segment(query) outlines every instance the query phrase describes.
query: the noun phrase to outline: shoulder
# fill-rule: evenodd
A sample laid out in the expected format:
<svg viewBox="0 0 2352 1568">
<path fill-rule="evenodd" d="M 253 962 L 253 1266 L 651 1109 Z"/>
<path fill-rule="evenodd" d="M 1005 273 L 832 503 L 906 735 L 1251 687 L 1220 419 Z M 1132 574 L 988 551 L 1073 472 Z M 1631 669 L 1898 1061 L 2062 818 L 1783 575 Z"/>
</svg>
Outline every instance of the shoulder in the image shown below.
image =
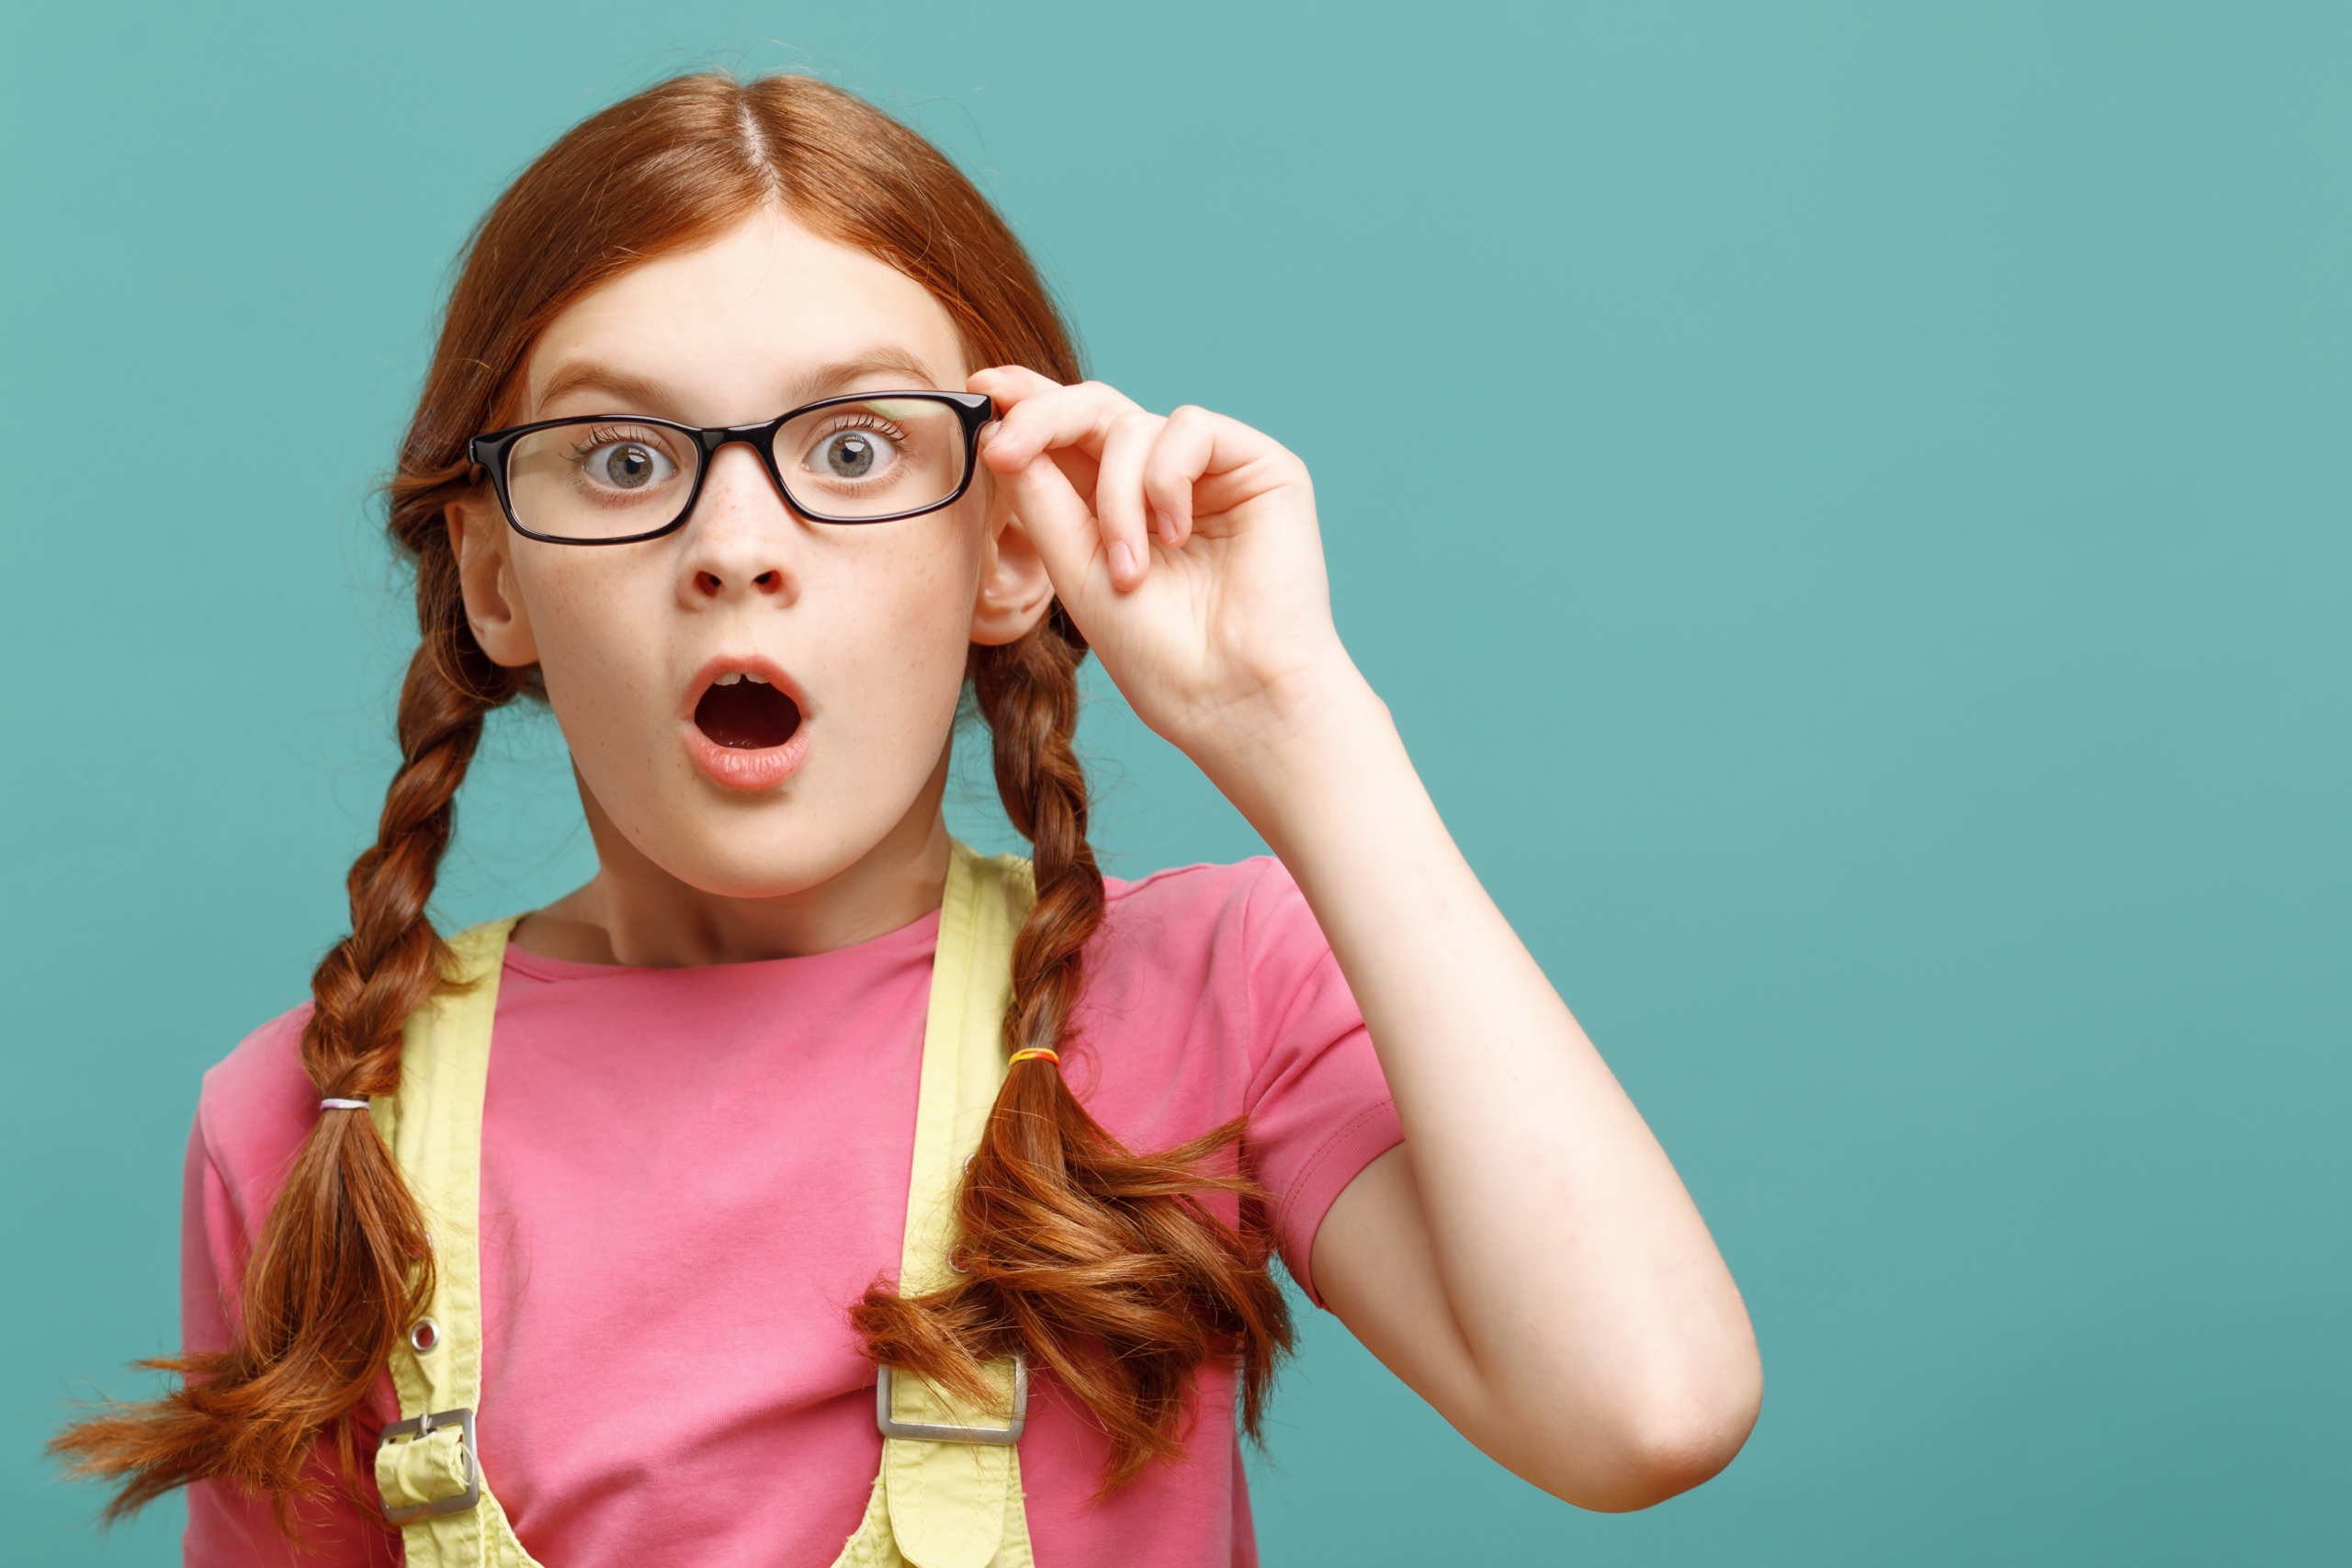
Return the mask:
<svg viewBox="0 0 2352 1568">
<path fill-rule="evenodd" d="M 1232 864 L 1200 864 L 1163 871 L 1134 882 L 1109 881 L 1106 917 L 1089 953 L 1090 994 L 1095 1004 L 1131 1021 L 1155 1018 L 1164 1026 L 1182 1018 L 1215 1024 L 1219 1038 L 1248 1042 L 1252 1064 L 1259 1064 L 1305 998 L 1329 993 L 1352 1018 L 1352 999 L 1346 997 L 1328 942 L 1293 878 L 1278 860 L 1263 855 Z"/>
<path fill-rule="evenodd" d="M 1321 931 L 1289 871 L 1272 856 L 1259 856 L 1230 864 L 1201 863 L 1160 871 L 1133 882 L 1106 877 L 1105 935 L 1114 942 L 1148 941 L 1205 946 L 1237 943 L 1249 948 L 1304 942 L 1324 948 Z"/>
<path fill-rule="evenodd" d="M 266 1206 L 317 1115 L 317 1094 L 300 1063 L 300 1035 L 312 1010 L 307 1002 L 258 1027 L 204 1075 L 197 1120 L 197 1134 L 206 1156 L 241 1207 L 251 1213 Z"/>
</svg>

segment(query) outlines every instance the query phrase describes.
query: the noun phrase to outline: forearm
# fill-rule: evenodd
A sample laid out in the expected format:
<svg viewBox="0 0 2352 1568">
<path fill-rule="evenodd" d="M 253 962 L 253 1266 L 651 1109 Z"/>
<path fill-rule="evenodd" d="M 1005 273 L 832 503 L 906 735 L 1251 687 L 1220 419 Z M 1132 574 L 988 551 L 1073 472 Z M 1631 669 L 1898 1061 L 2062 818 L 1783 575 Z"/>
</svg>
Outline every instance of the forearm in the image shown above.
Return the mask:
<svg viewBox="0 0 2352 1568">
<path fill-rule="evenodd" d="M 1412 766 L 1385 706 L 1352 671 L 1333 669 L 1306 700 L 1240 716 L 1200 760 L 1291 869 L 1320 922 L 1363 1012 L 1408 1134 L 1412 1185 L 1427 1225 L 1429 1269 L 1460 1342 L 1430 1358 L 1465 1363 L 1476 1385 L 1448 1416 L 1606 1469 L 1623 1455 L 1689 1447 L 1735 1450 L 1753 1414 L 1757 1374 L 1752 1337 L 1736 1288 L 1664 1152 L 1453 842 Z M 1556 1468 L 1539 1455 L 1513 1468 Z"/>
<path fill-rule="evenodd" d="M 1305 891 L 1363 1012 L 1402 1116 L 1411 1159 L 1376 1161 L 1327 1213 L 1322 1231 L 1341 1234 L 1340 1291 L 1324 1293 L 1375 1350 L 1485 1450 L 1559 1494 L 1598 1506 L 1636 1506 L 1691 1483 L 1731 1457 L 1754 1414 L 1758 1375 L 1743 1308 L 1703 1226 L 1647 1129 L 1456 850 L 1415 773 L 1386 712 L 1348 660 L 1330 621 L 1310 481 L 1303 464 L 1261 433 L 1195 408 L 1161 420 L 1097 384 L 1061 389 L 1029 371 L 997 369 L 973 378 L 1006 412 L 983 451 L 1050 574 L 1055 592 L 1144 721 L 1191 755 L 1275 848 Z"/>
</svg>

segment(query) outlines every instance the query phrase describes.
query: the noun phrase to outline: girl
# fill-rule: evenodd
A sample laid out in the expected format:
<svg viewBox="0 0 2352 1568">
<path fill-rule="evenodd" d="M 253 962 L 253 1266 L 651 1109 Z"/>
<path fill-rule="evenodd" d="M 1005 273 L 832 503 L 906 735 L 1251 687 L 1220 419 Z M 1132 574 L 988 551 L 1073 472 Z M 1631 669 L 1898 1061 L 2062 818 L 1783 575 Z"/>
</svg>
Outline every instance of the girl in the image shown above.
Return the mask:
<svg viewBox="0 0 2352 1568">
<path fill-rule="evenodd" d="M 258 1031 L 206 1077 L 187 1170 L 182 1382 L 160 1403 L 101 1415 L 58 1439 L 85 1470 L 119 1480 L 117 1511 L 189 1486 L 188 1562 L 604 1564 L 1227 1564 L 1255 1560 L 1236 1428 L 1254 1430 L 1290 1328 L 1269 1255 L 1474 1443 L 1533 1484 L 1590 1509 L 1637 1509 L 1704 1481 L 1741 1446 L 1761 1396 L 1758 1358 L 1738 1294 L 1664 1154 L 1450 841 L 1388 718 L 1334 633 L 1306 470 L 1266 435 L 1193 407 L 1162 418 L 1090 381 L 1021 245 L 937 151 L 866 104 L 810 79 L 673 80 L 588 119 L 526 171 L 473 238 L 390 491 L 390 532 L 415 565 L 422 636 L 398 707 L 403 761 L 350 886 L 353 929 L 318 967 L 311 1004 Z M 600 870 L 553 906 L 444 941 L 425 914 L 458 790 L 489 711 L 521 696 L 550 704 L 570 747 Z M 1117 883 L 1096 870 L 1074 737 L 1078 663 L 1091 650 L 1146 723 L 1203 767 L 1280 857 Z M 990 729 L 1001 799 L 1035 862 L 983 861 L 949 840 L 941 810 L 965 691 Z"/>
</svg>

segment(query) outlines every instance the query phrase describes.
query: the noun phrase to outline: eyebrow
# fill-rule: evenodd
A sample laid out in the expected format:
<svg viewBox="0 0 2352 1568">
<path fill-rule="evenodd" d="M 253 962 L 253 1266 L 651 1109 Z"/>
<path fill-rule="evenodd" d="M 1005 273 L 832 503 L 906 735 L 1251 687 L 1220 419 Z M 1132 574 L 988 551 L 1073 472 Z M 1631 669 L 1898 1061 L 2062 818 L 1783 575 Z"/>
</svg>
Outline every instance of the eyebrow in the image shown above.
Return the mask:
<svg viewBox="0 0 2352 1568">
<path fill-rule="evenodd" d="M 787 382 L 785 407 L 822 399 L 861 379 L 886 375 L 908 377 L 913 384 L 901 389 L 931 389 L 937 380 L 933 369 L 911 351 L 894 345 L 884 345 L 799 373 Z M 555 372 L 536 400 L 540 412 L 561 398 L 583 391 L 600 392 L 615 398 L 637 412 L 650 413 L 673 405 L 665 384 L 586 359 L 564 365 Z"/>
<path fill-rule="evenodd" d="M 599 391 L 648 409 L 660 404 L 664 395 L 659 385 L 650 379 L 620 372 L 591 361 L 576 361 L 559 368 L 536 400 L 540 410 L 562 397 L 582 390 Z"/>
<path fill-rule="evenodd" d="M 820 367 L 795 378 L 791 384 L 796 400 L 814 400 L 864 378 L 889 374 L 911 377 L 917 385 L 901 389 L 925 389 L 933 388 L 936 378 L 932 368 L 911 351 L 894 345 L 882 345 L 853 357 Z"/>
</svg>

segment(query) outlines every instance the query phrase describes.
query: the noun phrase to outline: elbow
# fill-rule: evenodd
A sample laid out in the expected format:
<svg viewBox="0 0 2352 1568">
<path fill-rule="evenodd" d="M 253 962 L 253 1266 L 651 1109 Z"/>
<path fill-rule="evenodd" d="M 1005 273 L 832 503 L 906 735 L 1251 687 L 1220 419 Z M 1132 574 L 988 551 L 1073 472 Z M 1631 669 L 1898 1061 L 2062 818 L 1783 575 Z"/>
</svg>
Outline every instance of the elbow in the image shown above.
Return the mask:
<svg viewBox="0 0 2352 1568">
<path fill-rule="evenodd" d="M 1565 1499 L 1596 1512 L 1624 1513 L 1648 1508 L 1704 1483 L 1728 1466 L 1742 1448 L 1757 1416 L 1758 1405 L 1752 1403 L 1744 1409 L 1728 1409 L 1710 1419 L 1663 1423 L 1622 1445 L 1603 1476 L 1593 1477 L 1589 1495 Z"/>
<path fill-rule="evenodd" d="M 1625 1513 L 1648 1508 L 1704 1483 L 1727 1467 L 1742 1449 L 1760 1412 L 1762 1387 L 1760 1365 L 1751 1359 L 1740 1371 L 1717 1377 L 1702 1388 L 1683 1389 L 1642 1401 L 1618 1416 L 1606 1431 L 1561 1436 L 1534 1464 L 1511 1466 L 1529 1481 L 1573 1506 L 1595 1512 Z"/>
</svg>

